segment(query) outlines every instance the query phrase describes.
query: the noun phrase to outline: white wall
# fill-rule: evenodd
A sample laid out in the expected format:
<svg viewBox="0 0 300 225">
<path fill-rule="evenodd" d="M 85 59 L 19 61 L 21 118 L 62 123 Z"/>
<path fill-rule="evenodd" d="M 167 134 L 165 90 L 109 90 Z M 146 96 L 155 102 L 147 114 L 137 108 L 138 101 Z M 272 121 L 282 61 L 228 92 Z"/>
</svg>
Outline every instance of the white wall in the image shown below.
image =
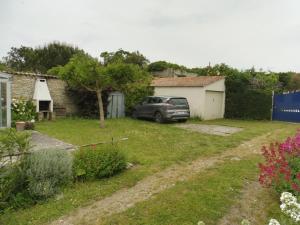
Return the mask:
<svg viewBox="0 0 300 225">
<path fill-rule="evenodd" d="M 214 115 L 212 115 L 212 113 L 206 111 L 204 115 L 203 119 L 211 119 L 220 118 L 224 118 L 225 108 L 225 89 L 226 91 L 225 83 L 225 79 L 223 79 L 218 81 L 204 87 L 204 91 L 207 93 L 204 95 L 212 94 L 210 91 L 222 92 L 222 97 L 220 98 L 223 98 L 219 104 L 223 104 L 222 105 L 219 110 L 221 110 L 222 111 Z M 208 101 L 209 97 L 205 97 L 204 99 L 206 99 L 203 101 Z M 215 100 L 219 101 L 219 97 Z M 208 104 L 209 103 L 204 103 L 204 105 Z M 218 115 L 217 118 L 215 115 Z"/>
<path fill-rule="evenodd" d="M 158 96 L 162 95 L 169 96 L 183 97 L 187 98 L 190 107 L 191 117 L 200 117 L 205 120 L 209 119 L 222 118 L 224 117 L 225 107 L 225 80 L 223 79 L 215 82 L 211 84 L 204 87 L 155 87 L 154 95 Z M 212 100 L 217 102 L 215 103 L 221 106 L 209 108 L 205 105 L 210 103 L 205 101 L 210 101 L 214 98 L 216 99 Z M 217 92 L 216 95 L 210 91 Z M 216 110 L 219 112 L 212 112 Z"/>
<path fill-rule="evenodd" d="M 225 79 L 221 79 L 223 80 L 219 80 L 215 82 L 204 87 L 205 90 L 216 91 L 225 91 Z"/>
<path fill-rule="evenodd" d="M 223 100 L 224 92 L 218 91 L 206 91 L 205 94 L 205 111 L 204 118 L 202 119 L 209 120 L 214 119 L 223 118 L 224 114 L 223 113 Z"/>
<path fill-rule="evenodd" d="M 196 116 L 203 118 L 204 114 L 204 108 L 205 98 L 204 91 L 202 87 L 155 87 L 155 95 L 158 96 L 163 95 L 168 96 L 183 97 L 187 98 L 190 108 L 191 117 L 198 117 Z"/>
</svg>

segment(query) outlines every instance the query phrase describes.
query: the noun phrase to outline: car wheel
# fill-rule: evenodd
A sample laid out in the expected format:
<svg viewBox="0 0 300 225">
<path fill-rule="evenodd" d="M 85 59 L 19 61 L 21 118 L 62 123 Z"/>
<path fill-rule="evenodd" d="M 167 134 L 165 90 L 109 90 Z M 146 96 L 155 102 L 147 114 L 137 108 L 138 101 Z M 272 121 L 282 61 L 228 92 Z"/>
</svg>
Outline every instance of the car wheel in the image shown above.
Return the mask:
<svg viewBox="0 0 300 225">
<path fill-rule="evenodd" d="M 158 113 L 155 113 L 155 122 L 159 123 L 163 123 L 164 119 L 163 121 L 163 117 L 161 113 L 160 112 L 156 112 Z"/>
<path fill-rule="evenodd" d="M 132 113 L 132 118 L 134 119 L 138 119 L 138 114 L 136 110 L 135 109 Z"/>
</svg>

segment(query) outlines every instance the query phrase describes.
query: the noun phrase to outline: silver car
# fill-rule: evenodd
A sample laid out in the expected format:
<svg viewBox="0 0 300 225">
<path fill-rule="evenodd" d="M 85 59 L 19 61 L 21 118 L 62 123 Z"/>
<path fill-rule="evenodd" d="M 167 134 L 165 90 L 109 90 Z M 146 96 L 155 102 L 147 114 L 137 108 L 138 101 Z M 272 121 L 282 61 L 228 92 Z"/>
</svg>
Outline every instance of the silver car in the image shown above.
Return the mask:
<svg viewBox="0 0 300 225">
<path fill-rule="evenodd" d="M 190 113 L 189 106 L 187 99 L 183 97 L 160 96 L 149 96 L 144 98 L 141 102 L 134 107 L 132 114 L 132 118 L 145 118 L 154 119 L 155 121 L 160 123 L 168 121 L 176 121 L 185 122 L 190 117 Z"/>
</svg>

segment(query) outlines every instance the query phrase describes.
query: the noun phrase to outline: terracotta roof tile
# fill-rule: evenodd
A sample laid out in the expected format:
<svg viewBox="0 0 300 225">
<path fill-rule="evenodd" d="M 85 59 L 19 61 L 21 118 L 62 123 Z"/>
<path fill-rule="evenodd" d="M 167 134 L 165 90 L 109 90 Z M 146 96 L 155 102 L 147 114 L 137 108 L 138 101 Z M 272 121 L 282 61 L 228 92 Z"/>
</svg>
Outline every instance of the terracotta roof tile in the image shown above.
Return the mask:
<svg viewBox="0 0 300 225">
<path fill-rule="evenodd" d="M 43 74 L 37 73 L 25 72 L 9 71 L 0 71 L 1 72 L 13 75 L 18 75 L 29 76 L 44 77 L 60 79 L 57 76 L 53 75 Z"/>
<path fill-rule="evenodd" d="M 153 80 L 151 86 L 158 87 L 203 87 L 220 80 L 224 79 L 224 77 L 222 76 L 201 76 L 197 77 L 173 77 L 161 78 L 157 78 Z"/>
</svg>

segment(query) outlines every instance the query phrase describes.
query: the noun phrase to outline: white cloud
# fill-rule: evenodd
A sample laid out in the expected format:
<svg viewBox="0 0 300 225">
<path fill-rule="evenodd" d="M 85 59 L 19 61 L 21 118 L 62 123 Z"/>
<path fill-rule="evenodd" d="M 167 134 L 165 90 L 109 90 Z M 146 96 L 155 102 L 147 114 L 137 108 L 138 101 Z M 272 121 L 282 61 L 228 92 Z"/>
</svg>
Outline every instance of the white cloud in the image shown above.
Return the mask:
<svg viewBox="0 0 300 225">
<path fill-rule="evenodd" d="M 110 1 L 96 0 L 12 0 L 8 1 L 0 0 L 0 27 L 1 33 L 0 56 L 5 56 L 10 47 L 23 45 L 28 46 L 36 46 L 55 40 L 62 41 L 79 46 L 94 56 L 98 56 L 103 51 L 112 51 L 122 48 L 128 50 L 139 50 L 151 60 L 165 60 L 189 66 L 203 66 L 209 63 L 225 63 L 243 69 L 253 67 L 280 71 L 293 70 L 300 71 L 300 62 L 297 57 L 300 50 L 300 15 L 297 11 L 300 7 L 300 2 L 296 0 L 191 0 L 140 0 L 114 0 Z"/>
</svg>

